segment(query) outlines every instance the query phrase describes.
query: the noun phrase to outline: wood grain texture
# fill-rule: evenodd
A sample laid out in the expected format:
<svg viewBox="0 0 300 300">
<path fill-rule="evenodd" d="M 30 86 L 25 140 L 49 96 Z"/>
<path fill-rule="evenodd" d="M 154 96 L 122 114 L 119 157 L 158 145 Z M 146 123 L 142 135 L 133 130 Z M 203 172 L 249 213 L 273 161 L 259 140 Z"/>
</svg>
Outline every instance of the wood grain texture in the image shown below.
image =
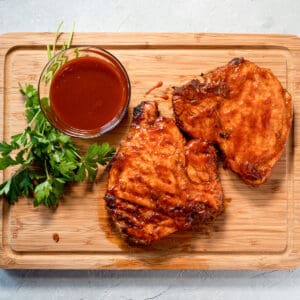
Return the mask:
<svg viewBox="0 0 300 300">
<path fill-rule="evenodd" d="M 292 95 L 295 115 L 294 125 L 286 150 L 266 183 L 259 187 L 249 187 L 233 174 L 220 168 L 222 183 L 226 197 L 232 199 L 223 215 L 211 227 L 199 232 L 177 233 L 147 249 L 130 247 L 123 243 L 109 222 L 102 198 L 106 187 L 107 170 L 100 170 L 97 182 L 92 186 L 84 183 L 72 186 L 58 208 L 54 211 L 43 207 L 33 208 L 30 200 L 22 199 L 15 205 L 9 208 L 3 199 L 0 210 L 0 266 L 4 268 L 49 268 L 72 269 L 271 269 L 292 268 L 300 265 L 300 199 L 299 126 L 298 115 L 300 111 L 300 43 L 298 37 L 285 35 L 181 34 L 121 33 L 76 33 L 73 45 L 80 46 L 90 45 L 106 48 L 118 57 L 127 69 L 132 85 L 132 94 L 129 113 L 119 126 L 111 132 L 96 140 L 100 142 L 105 141 L 117 145 L 130 124 L 132 108 L 144 99 L 157 100 L 163 115 L 172 116 L 171 101 L 160 97 L 170 92 L 171 86 L 180 84 L 203 72 L 225 64 L 234 57 L 243 56 L 263 67 L 270 68 Z M 0 136 L 6 139 L 24 129 L 25 123 L 23 100 L 18 91 L 18 82 L 27 82 L 36 85 L 41 71 L 47 60 L 45 46 L 53 41 L 54 33 L 13 33 L 0 36 Z M 145 92 L 161 80 L 165 84 L 145 97 Z M 84 150 L 91 141 L 76 140 L 77 144 Z M 11 171 L 4 171 L 4 178 L 8 177 Z M 59 240 L 52 238 L 54 234 L 59 236 Z"/>
</svg>

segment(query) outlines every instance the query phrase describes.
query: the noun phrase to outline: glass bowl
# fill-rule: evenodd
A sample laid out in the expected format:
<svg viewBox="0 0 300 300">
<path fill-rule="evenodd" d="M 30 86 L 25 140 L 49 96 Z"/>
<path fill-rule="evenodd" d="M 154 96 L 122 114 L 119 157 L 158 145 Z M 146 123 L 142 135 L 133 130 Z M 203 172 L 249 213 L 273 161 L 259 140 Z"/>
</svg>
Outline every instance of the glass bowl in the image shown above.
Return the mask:
<svg viewBox="0 0 300 300">
<path fill-rule="evenodd" d="M 116 127 L 121 121 L 126 113 L 130 102 L 131 88 L 130 81 L 127 73 L 124 67 L 118 59 L 109 52 L 103 49 L 94 47 L 80 47 L 76 48 L 70 48 L 59 52 L 47 63 L 42 72 L 39 81 L 38 88 L 39 100 L 41 109 L 47 119 L 55 128 L 64 133 L 71 136 L 86 139 L 99 137 L 100 136 Z M 80 56 L 91 56 L 103 61 L 103 60 L 111 66 L 121 79 L 123 83 L 122 92 L 122 96 L 125 97 L 123 103 L 124 103 L 115 116 L 108 122 L 98 128 L 88 129 L 84 129 L 74 128 L 59 118 L 53 108 L 51 101 L 51 95 L 50 91 L 51 87 L 51 81 L 49 75 L 52 71 L 52 78 L 57 71 L 62 67 L 65 62 L 78 58 Z M 62 64 L 58 64 L 58 61 L 63 62 Z"/>
</svg>

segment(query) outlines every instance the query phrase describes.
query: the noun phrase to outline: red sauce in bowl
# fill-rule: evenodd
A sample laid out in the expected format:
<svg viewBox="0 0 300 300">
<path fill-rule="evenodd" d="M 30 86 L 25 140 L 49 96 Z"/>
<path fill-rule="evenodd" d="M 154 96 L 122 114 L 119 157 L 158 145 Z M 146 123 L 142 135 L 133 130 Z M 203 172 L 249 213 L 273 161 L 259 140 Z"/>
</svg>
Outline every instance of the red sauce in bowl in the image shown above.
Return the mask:
<svg viewBox="0 0 300 300">
<path fill-rule="evenodd" d="M 127 104 L 128 96 L 129 93 L 126 79 L 118 68 L 107 61 L 90 56 L 85 56 L 70 60 L 61 67 L 56 73 L 53 79 L 50 89 L 50 99 L 53 110 L 57 117 L 64 123 L 71 127 L 83 130 L 90 130 L 100 128 L 117 117 Z"/>
</svg>

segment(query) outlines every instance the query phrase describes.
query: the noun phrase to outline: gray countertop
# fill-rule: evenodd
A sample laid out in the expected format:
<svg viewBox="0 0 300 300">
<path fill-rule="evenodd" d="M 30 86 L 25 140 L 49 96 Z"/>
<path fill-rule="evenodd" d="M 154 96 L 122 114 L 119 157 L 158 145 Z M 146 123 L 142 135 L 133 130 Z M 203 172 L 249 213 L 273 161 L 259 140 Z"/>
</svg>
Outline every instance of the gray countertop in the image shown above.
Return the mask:
<svg viewBox="0 0 300 300">
<path fill-rule="evenodd" d="M 23 0 L 0 0 L 0 33 L 20 31 L 54 31 L 61 19 L 65 21 L 65 32 L 70 29 L 72 21 L 76 21 L 76 30 L 88 32 L 106 31 L 111 32 L 118 31 L 123 32 L 134 31 L 181 32 L 225 32 L 256 33 L 279 33 L 300 34 L 300 2 L 296 0 L 281 1 L 277 0 L 221 1 L 214 0 L 198 1 L 161 0 L 155 1 L 130 0 L 126 1 L 68 0 L 61 1 Z M 44 299 L 203 299 L 275 299 L 300 299 L 300 269 L 287 271 L 63 271 L 35 270 L 12 271 L 0 270 L 0 299 Z"/>
</svg>

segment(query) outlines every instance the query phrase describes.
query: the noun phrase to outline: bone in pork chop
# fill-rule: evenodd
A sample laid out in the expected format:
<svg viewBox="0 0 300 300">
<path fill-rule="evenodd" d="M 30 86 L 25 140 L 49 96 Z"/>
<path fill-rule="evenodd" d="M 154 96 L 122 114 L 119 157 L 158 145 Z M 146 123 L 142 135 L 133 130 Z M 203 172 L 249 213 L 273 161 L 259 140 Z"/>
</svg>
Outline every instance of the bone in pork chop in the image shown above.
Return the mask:
<svg viewBox="0 0 300 300">
<path fill-rule="evenodd" d="M 217 172 L 217 156 L 214 147 L 207 143 L 199 140 L 192 140 L 187 143 L 172 119 L 159 116 L 156 102 L 142 102 L 134 111 L 133 121 L 128 133 L 121 142 L 119 149 L 112 163 L 109 175 L 108 186 L 105 197 L 108 211 L 114 223 L 126 239 L 137 244 L 149 244 L 175 232 L 194 228 L 214 218 L 223 211 L 223 191 Z"/>
<path fill-rule="evenodd" d="M 244 182 L 254 185 L 258 185 L 264 182 L 269 176 L 274 165 L 280 157 L 284 149 L 291 126 L 292 120 L 292 109 L 291 98 L 289 94 L 270 70 L 259 67 L 255 64 L 242 58 L 235 58 L 225 66 L 216 69 L 204 75 L 202 80 L 193 80 L 186 84 L 175 89 L 173 95 L 173 108 L 178 126 L 192 138 L 197 138 L 218 144 L 225 156 L 225 165 L 240 176 Z"/>
</svg>

